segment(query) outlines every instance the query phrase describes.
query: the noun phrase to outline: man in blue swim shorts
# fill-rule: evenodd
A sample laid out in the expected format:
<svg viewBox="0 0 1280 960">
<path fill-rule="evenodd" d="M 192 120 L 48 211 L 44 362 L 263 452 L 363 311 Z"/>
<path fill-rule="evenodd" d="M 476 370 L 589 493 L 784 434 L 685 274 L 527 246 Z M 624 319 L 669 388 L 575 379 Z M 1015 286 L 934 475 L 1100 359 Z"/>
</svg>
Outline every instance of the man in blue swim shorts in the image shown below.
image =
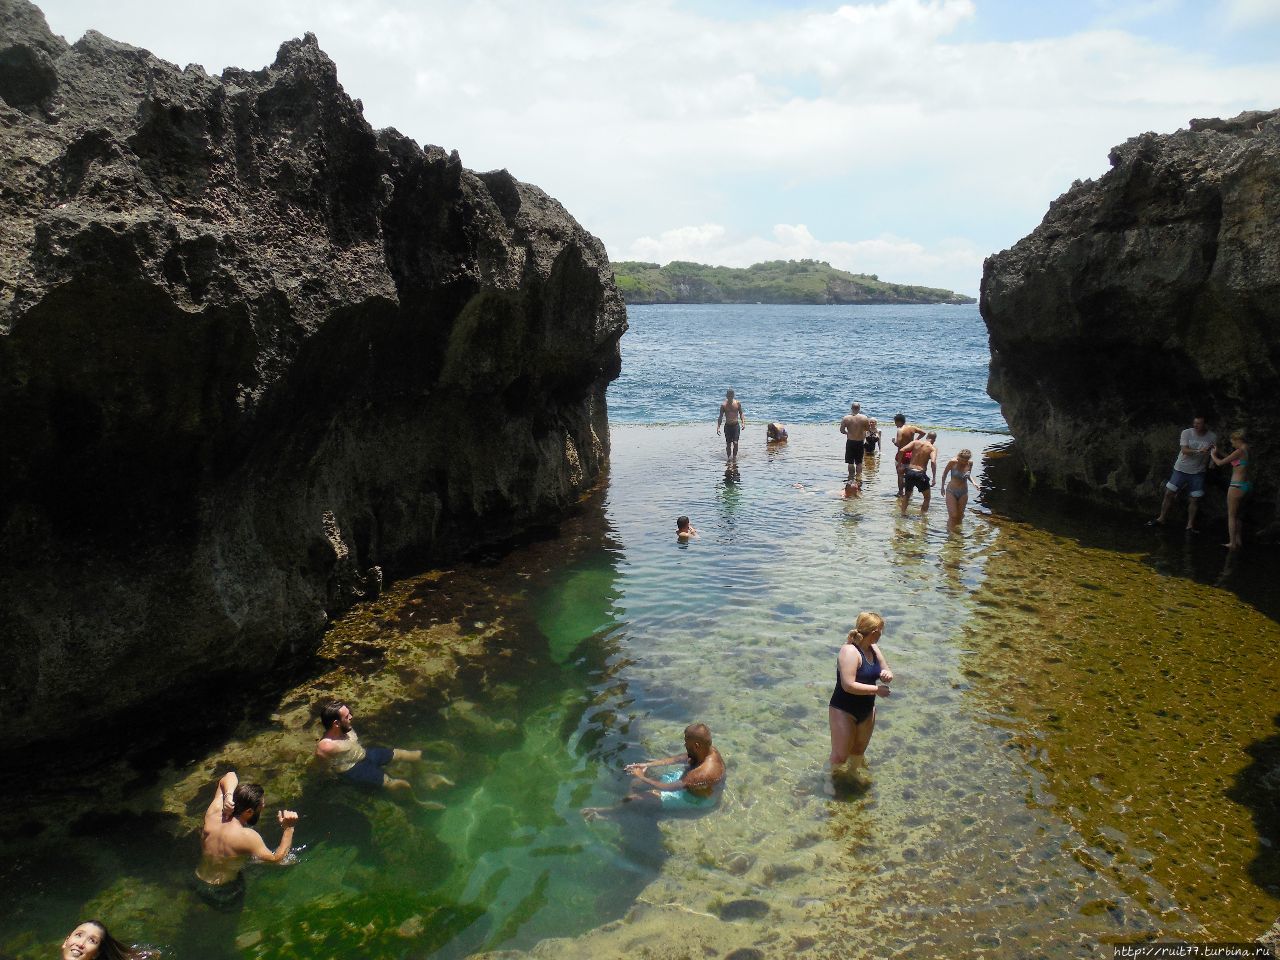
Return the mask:
<svg viewBox="0 0 1280 960">
<path fill-rule="evenodd" d="M 623 769 L 637 780 L 633 787 L 644 784 L 654 789 L 628 795 L 619 805 L 648 797 L 655 798 L 666 808 L 697 809 L 715 807 L 717 800 L 717 787 L 725 778 L 725 764 L 717 749 L 713 745 L 709 728 L 704 723 L 695 723 L 686 727 L 684 734 L 685 752 L 666 758 L 630 764 Z M 649 768 L 676 764 L 684 765 L 655 779 L 648 776 Z M 582 813 L 588 820 L 603 816 L 613 808 L 585 808 Z"/>
<path fill-rule="evenodd" d="M 353 727 L 353 715 L 348 705 L 339 701 L 329 701 L 320 706 L 319 721 L 325 732 L 315 748 L 315 756 L 334 773 L 347 782 L 397 791 L 412 791 L 412 785 L 406 780 L 390 776 L 382 769 L 394 761 L 420 762 L 422 758 L 422 750 L 406 750 L 395 748 L 363 747 Z M 453 785 L 447 778 L 432 774 L 430 786 Z"/>
<path fill-rule="evenodd" d="M 1185 489 L 1189 497 L 1186 531 L 1193 532 L 1200 498 L 1204 496 L 1204 481 L 1210 449 L 1216 444 L 1216 434 L 1208 430 L 1205 416 L 1195 416 L 1191 427 L 1181 432 L 1179 454 L 1175 462 L 1166 490 L 1159 516 L 1149 525 L 1163 525 L 1171 508 L 1179 493 Z"/>
</svg>

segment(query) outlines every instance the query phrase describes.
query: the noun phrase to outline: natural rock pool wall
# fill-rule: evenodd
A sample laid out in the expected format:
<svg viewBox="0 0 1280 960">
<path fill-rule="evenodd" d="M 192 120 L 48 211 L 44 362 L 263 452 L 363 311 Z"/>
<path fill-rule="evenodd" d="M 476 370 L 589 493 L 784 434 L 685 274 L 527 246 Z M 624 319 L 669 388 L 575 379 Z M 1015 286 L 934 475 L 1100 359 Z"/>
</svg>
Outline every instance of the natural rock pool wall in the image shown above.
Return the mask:
<svg viewBox="0 0 1280 960">
<path fill-rule="evenodd" d="M 1030 472 L 1056 489 L 1155 511 L 1177 451 L 1179 433 L 1202 410 L 1225 445 L 1232 430 L 1243 426 L 1250 435 L 1257 488 L 1247 515 L 1253 529 L 1274 525 L 1280 484 L 1274 458 L 1280 441 L 1280 111 L 1245 113 L 1231 120 L 1197 120 L 1173 135 L 1142 134 L 1111 151 L 1111 170 L 1097 181 L 1078 182 L 1052 205 L 1039 227 L 1015 246 L 986 260 L 980 306 L 989 330 L 992 354 L 989 394 L 999 401 Z M 1222 514 L 1227 471 L 1214 470 L 1218 481 L 1205 499 L 1208 508 Z"/>
<path fill-rule="evenodd" d="M 556 521 L 597 478 L 609 455 L 605 389 L 620 367 L 618 341 L 627 324 L 605 251 L 553 198 L 501 171 L 473 174 L 453 154 L 368 125 L 313 36 L 286 42 L 270 68 L 209 76 L 198 65 L 179 68 L 94 32 L 69 47 L 26 0 L 0 0 L 0 561 L 0 693 L 8 711 L 10 745 L 64 735 L 195 689 L 208 697 L 312 646 L 331 615 L 378 588 L 381 567 L 393 574 Z"/>
</svg>

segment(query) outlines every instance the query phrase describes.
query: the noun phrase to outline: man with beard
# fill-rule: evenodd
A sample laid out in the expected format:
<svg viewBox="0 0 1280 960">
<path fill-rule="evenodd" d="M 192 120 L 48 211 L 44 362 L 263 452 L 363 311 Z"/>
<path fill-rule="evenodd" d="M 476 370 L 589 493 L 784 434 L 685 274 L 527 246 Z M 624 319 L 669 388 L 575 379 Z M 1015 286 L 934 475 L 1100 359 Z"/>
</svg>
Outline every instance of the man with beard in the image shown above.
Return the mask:
<svg viewBox="0 0 1280 960">
<path fill-rule="evenodd" d="M 719 752 L 713 745 L 710 729 L 703 723 L 692 723 L 684 731 L 684 752 L 666 758 L 629 764 L 623 769 L 634 778 L 632 791 L 615 806 L 608 808 L 584 808 L 582 812 L 586 819 L 593 820 L 607 815 L 627 803 L 647 798 L 658 801 L 664 809 L 698 809 L 714 807 L 718 801 L 717 788 L 725 778 L 726 766 Z M 655 778 L 649 775 L 651 767 L 674 766 L 672 770 Z"/>
<path fill-rule="evenodd" d="M 326 731 L 315 747 L 315 756 L 333 772 L 348 782 L 412 793 L 412 785 L 406 780 L 390 776 L 382 769 L 394 761 L 420 762 L 422 758 L 422 751 L 377 747 L 363 747 L 353 727 L 353 715 L 348 705 L 339 701 L 330 701 L 320 707 L 319 722 Z M 431 788 L 439 786 L 452 786 L 452 781 L 433 773 L 429 778 Z M 417 801 L 426 806 L 439 809 L 439 804 L 433 804 Z"/>
<path fill-rule="evenodd" d="M 202 858 L 195 872 L 195 890 L 200 897 L 211 905 L 220 908 L 234 907 L 244 895 L 243 865 L 250 858 L 272 863 L 282 863 L 290 851 L 298 814 L 289 810 L 280 810 L 276 817 L 284 832 L 275 851 L 270 850 L 254 827 L 258 822 L 264 806 L 264 789 L 256 784 L 240 784 L 236 773 L 232 771 L 223 776 L 205 813 L 201 833 Z"/>
</svg>

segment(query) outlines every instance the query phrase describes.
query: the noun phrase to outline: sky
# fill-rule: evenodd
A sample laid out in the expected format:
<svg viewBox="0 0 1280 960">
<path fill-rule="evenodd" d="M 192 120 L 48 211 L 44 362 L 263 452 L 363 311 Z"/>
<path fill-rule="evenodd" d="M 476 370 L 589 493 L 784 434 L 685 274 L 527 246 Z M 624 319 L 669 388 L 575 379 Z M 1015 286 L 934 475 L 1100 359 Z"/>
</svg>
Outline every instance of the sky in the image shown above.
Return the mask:
<svg viewBox="0 0 1280 960">
<path fill-rule="evenodd" d="M 764 260 L 812 258 L 891 281 L 932 285 L 976 296 L 984 257 L 1012 245 L 1033 228 L 1072 181 L 1102 176 L 1111 146 L 1147 131 L 1174 132 L 1194 117 L 1232 116 L 1246 109 L 1280 109 L 1280 0 L 898 0 L 845 4 L 775 0 L 329 0 L 48 0 L 40 5 L 54 31 L 73 41 L 92 28 L 180 65 L 258 68 L 271 62 L 280 43 L 310 30 L 338 66 L 338 78 L 374 127 L 392 126 L 418 141 L 458 150 L 465 165 L 479 171 L 501 168 L 548 191 L 605 244 L 612 260 L 687 260 L 740 267 Z"/>
</svg>

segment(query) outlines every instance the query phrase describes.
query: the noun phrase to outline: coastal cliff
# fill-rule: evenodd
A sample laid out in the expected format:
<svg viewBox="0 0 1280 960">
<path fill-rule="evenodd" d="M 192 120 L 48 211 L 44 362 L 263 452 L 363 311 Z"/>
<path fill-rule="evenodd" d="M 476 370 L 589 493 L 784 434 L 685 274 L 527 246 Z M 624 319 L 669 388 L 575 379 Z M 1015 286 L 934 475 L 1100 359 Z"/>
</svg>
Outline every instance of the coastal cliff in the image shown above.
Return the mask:
<svg viewBox="0 0 1280 960">
<path fill-rule="evenodd" d="M 609 455 L 605 387 L 618 374 L 625 313 L 604 248 L 545 193 L 500 171 L 475 174 L 456 155 L 368 125 L 313 36 L 286 42 L 270 68 L 209 76 L 197 65 L 182 69 L 94 32 L 68 46 L 26 0 L 0 0 L 0 353 L 0 683 L 10 744 L 60 737 L 194 691 L 228 690 L 313 648 L 329 617 L 378 590 L 382 578 L 554 523 L 598 477 Z"/>
<path fill-rule="evenodd" d="M 1248 431 L 1256 488 L 1245 517 L 1250 528 L 1275 528 L 1279 477 L 1274 464 L 1280 417 L 1280 111 L 1245 113 L 1231 120 L 1192 120 L 1188 128 L 1169 135 L 1142 134 L 1111 151 L 1111 170 L 1096 181 L 1078 182 L 1055 202 L 1035 232 L 985 262 L 980 301 L 991 342 L 990 395 L 998 400 L 1028 469 L 1037 480 L 1069 493 L 1155 513 L 1177 451 L 1179 433 L 1202 411 L 1224 449 L 1234 428 Z M 1213 487 L 1204 502 L 1210 511 L 1222 514 L 1227 471 L 1211 469 Z"/>
</svg>

